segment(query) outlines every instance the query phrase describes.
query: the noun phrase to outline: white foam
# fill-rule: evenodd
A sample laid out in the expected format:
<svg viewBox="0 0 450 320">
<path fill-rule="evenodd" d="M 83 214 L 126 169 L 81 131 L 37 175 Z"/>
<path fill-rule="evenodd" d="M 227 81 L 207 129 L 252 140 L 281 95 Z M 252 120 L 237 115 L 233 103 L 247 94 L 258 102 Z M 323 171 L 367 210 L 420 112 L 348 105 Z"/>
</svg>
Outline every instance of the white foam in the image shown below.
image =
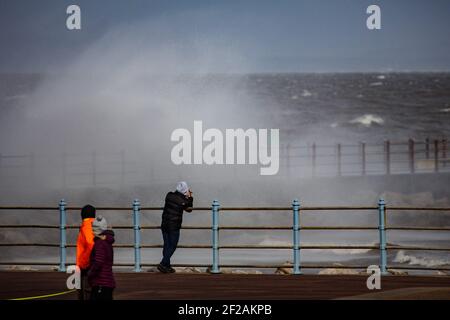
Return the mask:
<svg viewBox="0 0 450 320">
<path fill-rule="evenodd" d="M 384 124 L 384 120 L 380 117 L 375 115 L 369 114 L 365 114 L 365 115 L 358 117 L 350 121 L 349 122 L 349 123 L 354 124 L 363 125 L 361 126 L 369 127 L 373 125 L 374 124 L 378 125 L 382 125 Z"/>
<path fill-rule="evenodd" d="M 309 91 L 305 89 L 304 89 L 301 95 L 303 96 L 301 97 L 308 97 L 312 96 L 312 93 Z"/>
<path fill-rule="evenodd" d="M 382 86 L 383 84 L 383 82 L 379 81 L 381 82 L 375 82 L 368 84 L 371 86 Z"/>
<path fill-rule="evenodd" d="M 377 79 L 382 80 L 386 79 L 386 76 L 384 75 L 379 75 L 378 74 Z"/>
<path fill-rule="evenodd" d="M 450 112 L 450 108 L 444 108 L 439 110 L 442 112 Z"/>
<path fill-rule="evenodd" d="M 397 254 L 394 260 L 394 262 L 401 263 L 406 263 L 410 265 L 416 265 L 428 267 L 436 267 L 448 265 L 450 264 L 449 260 L 436 259 L 432 259 L 423 257 L 419 257 L 411 255 L 405 254 L 405 250 L 400 250 Z"/>
</svg>

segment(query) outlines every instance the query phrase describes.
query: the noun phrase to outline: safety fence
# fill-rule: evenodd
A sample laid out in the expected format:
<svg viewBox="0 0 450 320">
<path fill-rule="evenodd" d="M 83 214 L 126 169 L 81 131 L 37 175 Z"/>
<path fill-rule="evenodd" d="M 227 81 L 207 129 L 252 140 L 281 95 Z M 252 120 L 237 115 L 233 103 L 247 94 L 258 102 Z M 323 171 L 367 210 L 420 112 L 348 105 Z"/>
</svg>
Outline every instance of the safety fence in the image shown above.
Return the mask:
<svg viewBox="0 0 450 320">
<path fill-rule="evenodd" d="M 217 200 L 213 201 L 211 207 L 200 207 L 193 210 L 198 211 L 211 212 L 212 221 L 211 226 L 183 226 L 183 229 L 202 230 L 211 230 L 211 243 L 200 245 L 179 245 L 178 248 L 211 250 L 212 264 L 179 264 L 174 266 L 195 267 L 208 267 L 211 273 L 220 273 L 221 268 L 287 268 L 287 265 L 253 264 L 220 264 L 219 250 L 238 249 L 265 249 L 292 250 L 292 267 L 293 274 L 301 274 L 303 269 L 321 269 L 325 268 L 348 269 L 364 269 L 368 266 L 343 265 L 305 264 L 301 263 L 301 251 L 306 250 L 318 250 L 372 249 L 379 251 L 379 266 L 382 273 L 386 274 L 389 269 L 426 270 L 450 270 L 446 267 L 406 266 L 396 266 L 388 264 L 386 251 L 391 250 L 441 251 L 450 252 L 450 247 L 436 247 L 389 245 L 387 241 L 387 232 L 402 231 L 416 231 L 449 232 L 450 227 L 426 227 L 388 226 L 386 222 L 387 215 L 408 211 L 417 211 L 450 212 L 450 207 L 412 207 L 386 206 L 385 201 L 380 199 L 377 206 L 302 206 L 298 200 L 294 200 L 290 207 L 221 207 Z M 0 225 L 0 229 L 10 228 L 55 229 L 59 231 L 59 243 L 0 243 L 0 247 L 59 247 L 59 263 L 41 262 L 13 262 L 1 261 L 0 265 L 54 265 L 59 264 L 59 270 L 65 272 L 67 267 L 66 250 L 77 245 L 67 243 L 66 229 L 80 228 L 78 225 L 67 225 L 67 216 L 68 212 L 80 211 L 81 207 L 69 207 L 65 201 L 61 200 L 58 207 L 6 206 L 0 207 L 0 211 L 6 212 L 37 210 L 50 210 L 59 211 L 60 225 L 21 224 L 17 225 Z M 133 225 L 116 225 L 113 229 L 132 229 L 134 234 L 134 244 L 115 244 L 115 248 L 134 248 L 134 263 L 116 263 L 115 266 L 134 267 L 135 272 L 142 272 L 142 267 L 158 265 L 141 263 L 141 249 L 150 248 L 162 248 L 162 245 L 142 243 L 140 234 L 145 230 L 161 229 L 159 225 L 141 225 L 141 215 L 146 212 L 161 212 L 162 207 L 143 207 L 138 200 L 134 200 L 131 207 L 97 207 L 97 212 L 108 211 L 132 212 Z M 301 243 L 301 234 L 303 230 L 343 231 L 348 230 L 356 230 L 363 231 L 374 230 L 378 231 L 379 245 L 306 245 Z M 292 232 L 292 245 L 221 245 L 219 239 L 219 230 L 283 230 Z M 301 224 L 301 214 L 309 211 L 364 212 L 378 215 L 378 224 L 366 226 L 309 226 Z M 234 211 L 271 212 L 292 212 L 292 225 L 286 226 L 264 226 L 220 225 L 218 217 Z"/>
<path fill-rule="evenodd" d="M 328 144 L 318 143 L 301 144 L 289 143 L 280 146 L 280 175 L 291 178 L 306 177 L 321 177 L 408 174 L 450 172 L 450 158 L 448 152 L 450 145 L 449 139 L 426 139 L 422 141 L 410 139 L 406 141 L 395 141 L 387 140 L 381 143 Z M 33 153 L 19 155 L 0 153 L 0 181 L 8 185 L 20 183 L 39 183 L 39 174 L 54 177 L 53 185 L 59 185 L 63 188 L 74 186 L 123 186 L 127 184 L 145 184 L 156 179 L 165 179 L 157 176 L 154 160 L 146 157 L 122 151 L 108 153 L 96 151 L 84 153 L 63 153 L 59 155 L 41 155 Z M 247 173 L 239 171 L 239 175 Z M 234 166 L 235 170 L 240 167 Z"/>
<path fill-rule="evenodd" d="M 445 139 L 427 139 L 423 141 L 410 139 L 406 141 L 396 141 L 386 140 L 382 143 L 370 143 L 362 142 L 355 144 L 344 144 L 338 143 L 329 145 L 313 143 L 305 145 L 291 144 L 286 144 L 280 153 L 283 160 L 280 165 L 285 168 L 286 175 L 295 177 L 349 176 L 381 175 L 450 172 L 450 160 L 448 156 L 449 140 Z"/>
<path fill-rule="evenodd" d="M 65 152 L 61 154 L 37 154 L 33 152 L 26 154 L 10 154 L 0 153 L 0 178 L 9 184 L 14 183 L 19 179 L 29 183 L 33 183 L 40 180 L 37 178 L 44 173 L 48 175 L 50 170 L 52 176 L 57 176 L 60 181 L 55 181 L 54 183 L 64 188 L 70 186 L 79 184 L 93 186 L 97 186 L 113 184 L 118 185 L 124 185 L 126 180 L 138 174 L 136 163 L 129 159 L 130 156 L 123 150 L 116 152 L 99 152 L 95 150 L 94 151 L 85 153 L 73 153 Z"/>
</svg>

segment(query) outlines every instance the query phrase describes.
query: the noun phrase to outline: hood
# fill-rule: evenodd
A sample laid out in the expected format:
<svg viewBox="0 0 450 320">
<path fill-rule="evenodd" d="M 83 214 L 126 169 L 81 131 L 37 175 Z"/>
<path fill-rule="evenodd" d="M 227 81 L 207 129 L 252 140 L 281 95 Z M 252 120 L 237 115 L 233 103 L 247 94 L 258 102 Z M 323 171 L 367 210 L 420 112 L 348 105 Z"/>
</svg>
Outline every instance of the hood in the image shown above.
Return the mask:
<svg viewBox="0 0 450 320">
<path fill-rule="evenodd" d="M 105 235 L 106 237 L 105 241 L 106 241 L 111 244 L 115 242 L 114 233 L 112 230 L 106 230 L 102 232 L 101 235 Z"/>
<path fill-rule="evenodd" d="M 186 182 L 184 181 L 182 181 L 177 184 L 176 191 L 177 191 L 182 194 L 185 195 L 189 190 L 189 188 Z"/>
<path fill-rule="evenodd" d="M 82 219 L 91 218 L 95 218 L 96 212 L 96 208 L 90 205 L 87 205 L 83 207 L 81 211 L 81 217 Z"/>
</svg>

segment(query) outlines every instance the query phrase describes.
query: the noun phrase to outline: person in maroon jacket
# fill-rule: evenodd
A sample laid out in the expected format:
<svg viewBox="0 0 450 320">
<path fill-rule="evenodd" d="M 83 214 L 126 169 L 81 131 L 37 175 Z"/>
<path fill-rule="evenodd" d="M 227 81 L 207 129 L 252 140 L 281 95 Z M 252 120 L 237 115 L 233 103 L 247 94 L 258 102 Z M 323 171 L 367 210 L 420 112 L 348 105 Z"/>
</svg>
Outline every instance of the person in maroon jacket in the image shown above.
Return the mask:
<svg viewBox="0 0 450 320">
<path fill-rule="evenodd" d="M 93 300 L 113 300 L 113 291 L 116 285 L 112 269 L 114 256 L 112 244 L 114 243 L 114 232 L 107 229 L 107 224 L 106 219 L 99 215 L 92 223 L 92 229 L 95 236 L 94 241 L 94 246 L 91 255 L 91 262 L 88 274 L 88 281 L 92 289 L 90 299 Z"/>
</svg>

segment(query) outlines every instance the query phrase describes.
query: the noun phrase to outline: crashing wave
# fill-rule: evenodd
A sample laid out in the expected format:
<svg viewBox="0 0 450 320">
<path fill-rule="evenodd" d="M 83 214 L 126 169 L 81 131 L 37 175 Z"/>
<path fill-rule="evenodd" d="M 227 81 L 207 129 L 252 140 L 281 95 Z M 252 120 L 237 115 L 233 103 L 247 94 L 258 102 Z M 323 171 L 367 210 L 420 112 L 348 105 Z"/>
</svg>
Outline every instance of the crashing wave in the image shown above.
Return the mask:
<svg viewBox="0 0 450 320">
<path fill-rule="evenodd" d="M 383 125 L 384 123 L 384 119 L 378 116 L 370 114 L 366 114 L 362 116 L 361 116 L 349 121 L 350 124 L 355 124 L 360 125 L 366 127 L 370 127 L 373 125 Z"/>
<path fill-rule="evenodd" d="M 406 254 L 404 250 L 400 250 L 397 254 L 394 260 L 394 262 L 401 263 L 405 263 L 411 265 L 415 265 L 429 267 L 436 267 L 448 265 L 450 264 L 449 260 L 436 259 L 432 259 L 423 257 L 418 257 L 411 255 Z"/>
</svg>

